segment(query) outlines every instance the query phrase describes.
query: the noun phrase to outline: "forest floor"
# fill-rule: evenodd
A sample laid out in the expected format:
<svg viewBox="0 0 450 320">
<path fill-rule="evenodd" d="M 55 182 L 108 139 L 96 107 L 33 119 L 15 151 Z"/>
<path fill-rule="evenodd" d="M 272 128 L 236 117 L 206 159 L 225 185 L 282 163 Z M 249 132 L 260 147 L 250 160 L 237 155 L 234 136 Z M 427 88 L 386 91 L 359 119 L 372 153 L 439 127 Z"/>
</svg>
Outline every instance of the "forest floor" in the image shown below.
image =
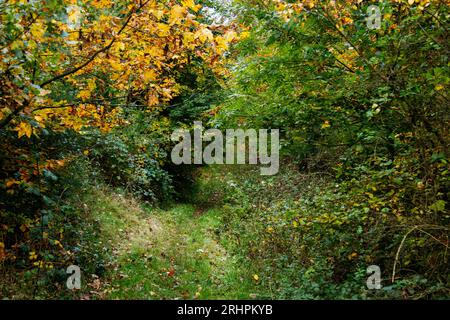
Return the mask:
<svg viewBox="0 0 450 320">
<path fill-rule="evenodd" d="M 220 209 L 204 209 L 188 204 L 178 204 L 166 209 L 143 208 L 135 201 L 116 194 L 103 194 L 97 197 L 99 205 L 98 217 L 104 238 L 113 248 L 111 271 L 106 278 L 107 283 L 102 285 L 100 298 L 115 299 L 246 299 L 257 298 L 257 284 L 250 271 L 239 258 L 228 253 L 217 237 L 214 231 L 219 221 Z"/>
</svg>

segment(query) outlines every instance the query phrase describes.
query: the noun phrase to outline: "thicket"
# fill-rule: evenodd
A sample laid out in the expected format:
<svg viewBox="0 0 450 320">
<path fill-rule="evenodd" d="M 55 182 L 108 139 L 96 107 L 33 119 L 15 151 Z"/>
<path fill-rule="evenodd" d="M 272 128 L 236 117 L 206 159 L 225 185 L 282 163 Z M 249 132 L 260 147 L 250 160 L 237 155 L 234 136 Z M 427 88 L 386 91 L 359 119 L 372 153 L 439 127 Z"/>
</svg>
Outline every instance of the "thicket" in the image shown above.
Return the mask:
<svg viewBox="0 0 450 320">
<path fill-rule="evenodd" d="M 154 206 L 172 201 L 192 201 L 203 207 L 221 206 L 223 211 L 217 236 L 260 273 L 260 283 L 267 298 L 448 298 L 450 285 L 448 256 L 450 228 L 449 197 L 449 118 L 448 1 L 312 1 L 271 1 L 251 0 L 218 7 L 210 20 L 193 1 L 105 1 L 99 2 L 79 1 L 86 18 L 73 29 L 77 16 L 60 1 L 23 2 L 0 2 L 0 277 L 0 295 L 9 296 L 20 282 L 36 289 L 32 297 L 56 296 L 66 280 L 65 268 L 72 263 L 83 265 L 89 273 L 101 276 L 108 267 L 109 252 L 99 242 L 100 227 L 86 197 L 96 188 L 118 189 Z M 281 129 L 282 172 L 275 177 L 261 178 L 257 172 L 239 167 L 223 167 L 208 176 L 199 175 L 189 167 L 175 167 L 170 162 L 170 135 L 175 128 L 190 126 L 194 120 L 203 120 L 206 126 L 221 128 Z M 383 275 L 383 291 L 367 291 L 364 283 L 368 265 L 379 265 Z M 380 7 L 381 27 L 370 29 L 366 20 L 371 3 Z M 228 25 L 212 23 L 214 17 L 222 17 Z"/>
<path fill-rule="evenodd" d="M 308 184 L 291 184 L 299 178 L 290 173 L 285 192 L 283 177 L 274 179 L 271 183 L 243 181 L 228 192 L 233 203 L 224 227 L 261 264 L 261 268 L 286 298 L 351 297 L 367 297 L 364 282 L 366 267 L 377 264 L 382 269 L 384 290 L 368 295 L 373 297 L 424 298 L 449 296 L 449 189 L 449 108 L 448 97 L 449 71 L 448 48 L 448 3 L 444 1 L 384 1 L 380 2 L 318 1 L 252 1 L 239 3 L 237 16 L 249 30 L 248 37 L 238 44 L 238 55 L 232 78 L 229 83 L 229 99 L 224 102 L 215 121 L 224 127 L 279 128 L 281 133 L 282 153 L 300 172 L 309 174 L 311 182 L 318 176 L 327 180 L 327 184 L 315 186 L 305 195 L 303 191 Z M 380 11 L 380 29 L 369 28 L 367 20 L 371 3 L 377 5 Z"/>
</svg>

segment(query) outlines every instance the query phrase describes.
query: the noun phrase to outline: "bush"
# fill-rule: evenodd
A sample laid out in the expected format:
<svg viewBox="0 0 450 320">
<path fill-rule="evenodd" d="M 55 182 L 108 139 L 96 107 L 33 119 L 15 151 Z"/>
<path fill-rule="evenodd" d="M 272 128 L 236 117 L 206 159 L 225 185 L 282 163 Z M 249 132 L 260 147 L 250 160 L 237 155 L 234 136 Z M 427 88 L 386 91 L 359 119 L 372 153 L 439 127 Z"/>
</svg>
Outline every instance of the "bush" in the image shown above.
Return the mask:
<svg viewBox="0 0 450 320">
<path fill-rule="evenodd" d="M 291 166 L 275 177 L 261 177 L 257 170 L 241 168 L 225 173 L 218 168 L 207 170 L 209 179 L 199 187 L 199 194 L 220 192 L 223 197 L 222 224 L 218 232 L 232 250 L 257 269 L 261 276 L 267 297 L 273 297 L 271 292 L 276 291 L 275 297 L 284 299 L 417 298 L 436 298 L 449 296 L 445 242 L 440 243 L 429 236 L 444 240 L 448 230 L 441 226 L 448 224 L 448 218 L 442 217 L 437 221 L 431 211 L 417 216 L 404 211 L 402 188 L 392 188 L 390 183 L 406 173 L 393 171 L 385 172 L 381 170 L 362 173 L 358 172 L 358 179 L 337 182 L 316 174 L 303 175 L 296 172 L 295 167 Z M 366 286 L 366 268 L 371 265 L 377 265 L 381 267 L 383 291 L 368 290 Z M 421 226 L 415 231 L 410 233 L 400 248 L 403 238 L 415 226 Z M 394 265 L 396 263 L 395 282 L 390 283 Z M 389 193 L 382 188 L 389 188 L 393 191 Z M 398 249 L 400 253 L 396 259 Z"/>
</svg>

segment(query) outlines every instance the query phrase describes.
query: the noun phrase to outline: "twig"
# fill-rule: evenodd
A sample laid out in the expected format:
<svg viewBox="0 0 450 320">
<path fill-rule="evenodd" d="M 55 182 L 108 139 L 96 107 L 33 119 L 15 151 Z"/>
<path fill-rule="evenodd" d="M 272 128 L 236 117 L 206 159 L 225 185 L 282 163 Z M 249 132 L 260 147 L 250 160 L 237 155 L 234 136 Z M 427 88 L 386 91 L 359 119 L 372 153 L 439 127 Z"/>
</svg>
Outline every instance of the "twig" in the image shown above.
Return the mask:
<svg viewBox="0 0 450 320">
<path fill-rule="evenodd" d="M 409 234 L 413 232 L 416 228 L 417 230 L 417 226 L 414 226 L 411 230 L 407 232 L 403 238 L 397 251 L 393 268 L 393 270 L 391 282 L 394 283 L 395 280 L 396 266 L 399 259 L 399 255 L 405 241 Z"/>
</svg>

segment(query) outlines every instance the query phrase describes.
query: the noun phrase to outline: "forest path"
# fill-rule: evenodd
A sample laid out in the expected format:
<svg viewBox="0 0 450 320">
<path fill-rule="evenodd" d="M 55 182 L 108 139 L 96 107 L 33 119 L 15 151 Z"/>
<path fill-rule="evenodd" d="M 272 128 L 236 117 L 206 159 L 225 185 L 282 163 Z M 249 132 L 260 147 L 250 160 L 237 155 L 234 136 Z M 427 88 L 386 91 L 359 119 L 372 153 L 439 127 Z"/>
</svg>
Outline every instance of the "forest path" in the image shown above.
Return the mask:
<svg viewBox="0 0 450 320">
<path fill-rule="evenodd" d="M 214 231 L 219 223 L 220 212 L 218 209 L 202 210 L 192 205 L 184 204 L 177 204 L 166 210 L 158 209 L 134 209 L 127 212 L 118 212 L 114 218 L 102 219 L 101 223 L 106 229 L 111 228 L 110 236 L 114 237 L 114 265 L 113 270 L 110 274 L 106 291 L 108 299 L 248 299 L 255 296 L 252 290 L 255 284 L 251 280 L 243 266 L 239 262 L 238 257 L 230 255 L 218 241 Z M 201 216 L 197 213 L 202 211 Z"/>
</svg>

